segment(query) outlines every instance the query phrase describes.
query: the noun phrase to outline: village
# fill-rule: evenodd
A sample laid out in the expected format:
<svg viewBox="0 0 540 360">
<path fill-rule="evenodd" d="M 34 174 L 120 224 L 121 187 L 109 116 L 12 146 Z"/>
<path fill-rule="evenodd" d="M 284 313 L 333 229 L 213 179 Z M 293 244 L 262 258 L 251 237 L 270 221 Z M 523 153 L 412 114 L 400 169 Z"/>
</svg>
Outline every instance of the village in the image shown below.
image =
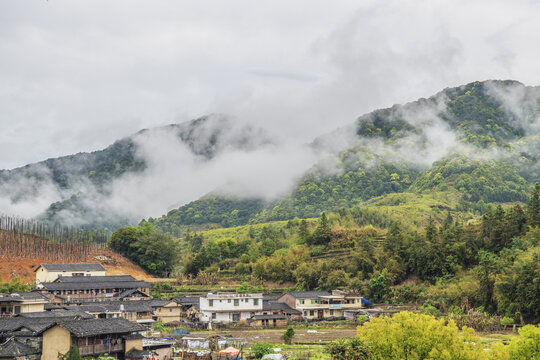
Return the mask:
<svg viewBox="0 0 540 360">
<path fill-rule="evenodd" d="M 317 322 L 355 320 L 360 316 L 369 318 L 375 309 L 370 309 L 371 303 L 357 292 L 337 290 L 329 292 L 321 291 L 288 292 L 283 294 L 237 293 L 214 291 L 206 294 L 174 297 L 169 299 L 153 298 L 150 294 L 151 283 L 137 279 L 130 275 L 106 275 L 107 270 L 102 264 L 41 264 L 35 268 L 35 287 L 31 292 L 0 294 L 0 359 L 54 360 L 76 347 L 81 356 L 95 358 L 106 356 L 118 359 L 154 359 L 158 360 L 181 359 L 230 359 L 249 356 L 248 343 L 265 337 L 255 335 L 257 329 L 280 329 L 279 336 L 290 324 L 308 324 Z M 311 336 L 311 342 L 321 341 L 314 331 L 306 330 L 302 336 Z M 228 329 L 240 329 L 239 337 L 223 331 Z M 354 326 L 344 333 L 354 337 Z"/>
</svg>

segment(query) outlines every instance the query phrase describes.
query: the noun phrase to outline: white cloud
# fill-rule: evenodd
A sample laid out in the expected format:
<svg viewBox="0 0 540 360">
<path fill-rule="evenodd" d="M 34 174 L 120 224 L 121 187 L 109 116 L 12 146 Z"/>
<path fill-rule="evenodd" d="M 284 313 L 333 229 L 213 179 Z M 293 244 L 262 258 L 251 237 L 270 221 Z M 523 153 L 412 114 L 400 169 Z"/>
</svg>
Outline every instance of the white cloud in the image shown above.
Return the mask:
<svg viewBox="0 0 540 360">
<path fill-rule="evenodd" d="M 325 141 L 339 149 L 341 141 L 351 142 L 349 125 L 360 114 L 434 94 L 444 88 L 477 80 L 511 78 L 533 85 L 540 84 L 540 48 L 534 45 L 540 42 L 539 2 L 531 0 L 429 1 L 412 0 L 366 1 L 257 1 L 144 1 L 20 0 L 0 4 L 0 168 L 10 168 L 55 156 L 99 149 L 139 129 L 188 120 L 209 113 L 227 113 L 242 123 L 267 130 L 274 142 L 257 150 L 243 151 L 224 147 L 214 160 L 203 162 L 165 134 L 156 146 L 140 137 L 141 151 L 151 167 L 141 178 L 127 176 L 115 183 L 109 206 L 129 209 L 134 214 L 155 214 L 221 187 L 237 193 L 274 195 L 284 191 L 314 158 L 301 144 L 341 126 L 346 136 Z M 427 115 L 433 122 L 423 127 L 429 141 L 418 157 L 428 163 L 455 148 L 455 136 L 430 112 L 410 117 L 411 123 Z M 47 192 L 47 201 L 60 196 L 57 190 Z M 133 198 L 133 191 L 145 189 L 140 199 Z"/>
</svg>

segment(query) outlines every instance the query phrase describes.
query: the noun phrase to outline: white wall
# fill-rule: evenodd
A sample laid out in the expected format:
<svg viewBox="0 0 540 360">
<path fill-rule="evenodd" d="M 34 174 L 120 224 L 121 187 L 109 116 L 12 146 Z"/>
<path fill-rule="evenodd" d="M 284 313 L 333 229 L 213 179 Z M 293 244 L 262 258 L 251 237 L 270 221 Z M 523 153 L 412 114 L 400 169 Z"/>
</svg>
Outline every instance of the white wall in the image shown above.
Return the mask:
<svg viewBox="0 0 540 360">
<path fill-rule="evenodd" d="M 250 318 L 252 314 L 259 314 L 263 308 L 263 298 L 262 294 L 209 294 L 205 297 L 200 297 L 200 307 L 201 315 L 200 320 L 203 322 L 218 322 L 227 323 L 233 321 L 233 314 L 240 314 L 240 320 L 246 320 Z M 212 313 L 216 313 L 216 318 L 212 320 Z"/>
<path fill-rule="evenodd" d="M 71 277 L 75 273 L 79 274 L 82 273 L 86 276 L 90 275 L 91 276 L 105 276 L 106 271 L 48 271 L 41 267 L 36 273 L 36 284 L 39 284 L 41 282 L 51 282 L 55 280 L 60 276 L 67 277 Z"/>
</svg>

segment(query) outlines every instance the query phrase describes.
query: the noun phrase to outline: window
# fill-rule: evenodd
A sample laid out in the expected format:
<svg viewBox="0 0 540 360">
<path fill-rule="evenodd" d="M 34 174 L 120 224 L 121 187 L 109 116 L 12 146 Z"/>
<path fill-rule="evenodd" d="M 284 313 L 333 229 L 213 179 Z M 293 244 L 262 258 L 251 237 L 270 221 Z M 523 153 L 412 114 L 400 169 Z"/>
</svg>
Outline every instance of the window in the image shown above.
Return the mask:
<svg viewBox="0 0 540 360">
<path fill-rule="evenodd" d="M 215 320 L 217 316 L 217 314 L 216 313 L 212 313 L 211 317 L 212 317 L 213 320 Z"/>
<path fill-rule="evenodd" d="M 234 299 L 234 306 L 239 306 L 239 299 Z"/>
<path fill-rule="evenodd" d="M 208 303 L 209 307 L 213 307 L 213 299 L 209 299 L 211 300 L 208 300 Z"/>
<path fill-rule="evenodd" d="M 314 315 L 314 311 L 312 310 L 310 310 L 310 316 L 313 316 Z"/>
<path fill-rule="evenodd" d="M 307 314 L 307 311 L 302 312 L 304 313 L 304 316 L 307 316 L 308 312 Z"/>
<path fill-rule="evenodd" d="M 301 299 L 300 302 L 300 304 L 305 304 L 305 300 Z"/>
<path fill-rule="evenodd" d="M 172 312 L 174 310 L 171 308 L 169 308 L 169 312 Z"/>
<path fill-rule="evenodd" d="M 333 316 L 334 314 L 334 310 L 330 310 L 330 316 Z"/>
<path fill-rule="evenodd" d="M 231 299 L 228 299 L 228 303 L 231 303 Z"/>
<path fill-rule="evenodd" d="M 256 307 L 259 303 L 259 299 L 254 299 L 254 304 Z"/>
</svg>

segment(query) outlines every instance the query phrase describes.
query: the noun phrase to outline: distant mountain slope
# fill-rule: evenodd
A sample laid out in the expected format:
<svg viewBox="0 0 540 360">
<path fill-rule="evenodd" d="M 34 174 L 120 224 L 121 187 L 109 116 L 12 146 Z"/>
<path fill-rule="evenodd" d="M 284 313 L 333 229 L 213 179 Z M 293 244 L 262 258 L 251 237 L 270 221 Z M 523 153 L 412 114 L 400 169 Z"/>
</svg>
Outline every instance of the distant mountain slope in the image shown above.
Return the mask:
<svg viewBox="0 0 540 360">
<path fill-rule="evenodd" d="M 15 204 L 46 196 L 52 201 L 42 216 L 43 220 L 64 222 L 74 220 L 77 224 L 115 227 L 130 222 L 125 215 L 112 212 L 103 215 L 98 224 L 87 223 L 78 220 L 100 217 L 95 212 L 102 213 L 107 209 L 94 209 L 95 199 L 112 193 L 111 184 L 122 176 L 142 174 L 149 165 L 140 151 L 140 142 L 155 136 L 159 139 L 160 134 L 172 134 L 179 145 L 183 145 L 197 158 L 202 162 L 212 158 L 223 149 L 231 149 L 250 150 L 262 145 L 271 143 L 271 139 L 264 131 L 247 126 L 233 126 L 232 119 L 219 115 L 211 115 L 180 124 L 173 124 L 157 128 L 142 130 L 131 136 L 117 141 L 105 149 L 89 153 L 82 153 L 51 159 L 10 170 L 0 170 L 0 197 Z"/>
<path fill-rule="evenodd" d="M 315 165 L 299 182 L 293 191 L 281 199 L 267 203 L 264 209 L 258 212 L 254 209 L 244 223 L 269 221 L 318 216 L 323 211 L 336 211 L 340 208 L 353 206 L 371 198 L 391 193 L 408 192 L 416 193 L 450 191 L 457 194 L 451 198 L 461 198 L 460 204 L 453 204 L 463 210 L 480 210 L 477 203 L 525 201 L 533 183 L 539 180 L 540 87 L 526 87 L 517 81 L 487 81 L 470 83 L 461 87 L 446 89 L 430 98 L 375 111 L 360 117 L 349 127 L 318 138 L 313 142 L 313 147 L 322 151 L 340 141 L 347 146 L 338 154 Z M 176 223 L 176 230 L 191 223 L 194 219 L 180 219 L 165 215 L 158 221 L 169 224 Z M 245 205 L 237 199 L 237 205 L 245 209 Z"/>
<path fill-rule="evenodd" d="M 331 211 L 361 203 L 371 198 L 391 193 L 407 192 L 451 191 L 459 193 L 465 208 L 478 201 L 523 201 L 531 186 L 540 176 L 540 87 L 527 87 L 517 81 L 483 81 L 446 89 L 429 98 L 374 111 L 361 116 L 349 126 L 319 137 L 310 146 L 318 155 L 319 162 L 305 164 L 310 170 L 296 180 L 296 185 L 291 191 L 276 198 L 237 195 L 233 197 L 215 195 L 226 193 L 228 179 L 222 180 L 223 188 L 207 189 L 203 193 L 214 194 L 178 207 L 195 198 L 178 199 L 178 190 L 165 199 L 168 203 L 160 211 L 176 208 L 160 218 L 150 220 L 164 230 L 177 235 L 183 227 L 210 224 L 229 226 L 264 221 L 316 216 L 322 211 Z M 41 216 L 48 221 L 68 222 L 91 227 L 115 227 L 136 221 L 123 202 L 127 197 L 138 197 L 136 190 L 143 187 L 152 194 L 165 193 L 175 186 L 173 178 L 165 184 L 158 178 L 164 171 L 164 166 L 174 167 L 183 162 L 191 162 L 188 170 L 199 169 L 201 165 L 214 160 L 222 162 L 217 171 L 197 173 L 200 179 L 191 179 L 192 173 L 173 173 L 176 178 L 189 180 L 187 185 L 205 181 L 204 177 L 219 178 L 231 159 L 221 155 L 234 153 L 241 167 L 232 171 L 250 173 L 253 163 L 242 163 L 243 157 L 237 154 L 256 153 L 275 141 L 263 130 L 239 124 L 225 116 L 212 115 L 184 123 L 145 130 L 116 142 L 104 150 L 52 159 L 16 169 L 0 171 L 0 198 L 16 204 L 36 198 L 46 204 Z M 151 152 L 153 161 L 185 149 L 191 156 L 177 156 L 160 167 L 148 160 Z M 149 168 L 153 171 L 154 178 L 142 181 Z M 130 193 L 122 193 L 125 183 L 133 188 Z M 108 202 L 119 192 L 123 194 Z M 136 206 L 148 206 L 143 201 Z"/>
</svg>

